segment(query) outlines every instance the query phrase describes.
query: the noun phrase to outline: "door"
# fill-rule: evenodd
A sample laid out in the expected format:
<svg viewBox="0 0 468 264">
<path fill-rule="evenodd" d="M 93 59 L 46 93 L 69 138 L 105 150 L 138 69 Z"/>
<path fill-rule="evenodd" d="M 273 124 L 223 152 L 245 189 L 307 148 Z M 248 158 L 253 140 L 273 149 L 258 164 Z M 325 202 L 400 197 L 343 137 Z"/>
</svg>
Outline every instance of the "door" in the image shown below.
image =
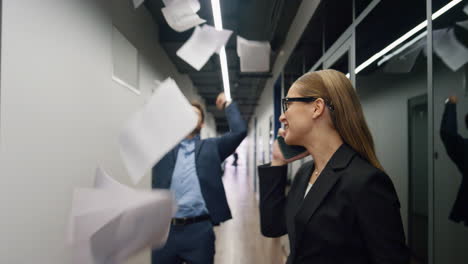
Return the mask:
<svg viewBox="0 0 468 264">
<path fill-rule="evenodd" d="M 412 253 L 414 263 L 427 263 L 428 255 L 428 162 L 428 149 L 427 145 L 428 139 L 428 128 L 427 95 L 424 95 L 412 98 L 408 101 L 409 139 L 409 192 L 408 199 L 409 209 L 408 216 L 408 241 L 410 249 Z"/>
</svg>

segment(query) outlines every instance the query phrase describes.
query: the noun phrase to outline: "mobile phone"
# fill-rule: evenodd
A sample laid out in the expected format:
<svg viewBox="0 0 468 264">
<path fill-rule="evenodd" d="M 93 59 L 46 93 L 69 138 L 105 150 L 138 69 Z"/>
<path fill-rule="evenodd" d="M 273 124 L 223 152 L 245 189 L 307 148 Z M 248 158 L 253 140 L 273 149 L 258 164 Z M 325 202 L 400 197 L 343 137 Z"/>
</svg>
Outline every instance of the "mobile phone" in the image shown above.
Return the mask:
<svg viewBox="0 0 468 264">
<path fill-rule="evenodd" d="M 307 149 L 301 146 L 293 145 L 289 145 L 287 144 L 282 136 L 278 136 L 277 140 L 278 142 L 279 147 L 282 154 L 286 161 L 287 160 L 293 158 L 307 151 Z"/>
</svg>

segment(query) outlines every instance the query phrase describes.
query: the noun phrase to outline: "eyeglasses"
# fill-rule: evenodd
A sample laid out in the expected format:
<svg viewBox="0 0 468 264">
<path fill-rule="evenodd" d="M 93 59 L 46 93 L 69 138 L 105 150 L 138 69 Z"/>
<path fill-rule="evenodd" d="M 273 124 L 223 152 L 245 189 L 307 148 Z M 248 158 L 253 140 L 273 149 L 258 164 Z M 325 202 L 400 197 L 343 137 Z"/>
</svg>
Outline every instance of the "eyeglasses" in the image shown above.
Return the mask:
<svg viewBox="0 0 468 264">
<path fill-rule="evenodd" d="M 291 98 L 285 97 L 287 98 L 283 98 L 282 101 L 283 112 L 286 112 L 288 109 L 288 107 L 291 102 L 313 102 L 317 100 L 319 98 L 315 97 L 289 97 Z M 325 101 L 326 106 L 333 112 L 334 110 L 334 108 L 332 104 Z"/>
</svg>

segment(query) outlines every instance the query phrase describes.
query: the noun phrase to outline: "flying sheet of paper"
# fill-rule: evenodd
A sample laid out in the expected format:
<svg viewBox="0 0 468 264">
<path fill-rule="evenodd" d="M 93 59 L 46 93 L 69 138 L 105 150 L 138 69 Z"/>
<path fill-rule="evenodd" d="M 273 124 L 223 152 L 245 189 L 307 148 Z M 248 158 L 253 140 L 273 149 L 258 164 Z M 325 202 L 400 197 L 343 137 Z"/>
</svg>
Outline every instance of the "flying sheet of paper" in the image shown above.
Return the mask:
<svg viewBox="0 0 468 264">
<path fill-rule="evenodd" d="M 270 69 L 270 58 L 271 48 L 269 42 L 251 41 L 243 38 L 237 35 L 237 52 L 240 59 L 240 64 L 241 72 L 268 72 Z"/>
<path fill-rule="evenodd" d="M 75 220 L 70 222 L 70 226 L 73 249 L 73 264 L 120 264 L 143 249 L 150 247 L 156 248 L 163 246 L 168 236 L 170 225 L 170 220 L 176 210 L 176 205 L 170 192 L 165 190 L 151 191 L 140 191 L 121 184 L 114 180 L 99 167 L 96 173 L 96 188 L 82 188 L 75 190 L 71 218 Z"/>
<path fill-rule="evenodd" d="M 205 32 L 209 37 L 209 39 L 213 40 L 215 44 L 216 43 L 215 47 L 215 51 L 218 55 L 219 54 L 223 46 L 225 46 L 230 38 L 233 32 L 230 30 L 221 30 L 223 31 L 218 30 L 214 27 L 208 25 L 204 25 L 203 28 Z"/>
<path fill-rule="evenodd" d="M 198 117 L 191 105 L 182 93 L 173 79 L 169 78 L 162 82 L 154 92 L 147 104 L 129 120 L 120 135 L 120 150 L 124 163 L 133 182 L 138 183 L 141 179 L 159 160 L 185 137 L 193 131 L 196 126 L 198 121 Z"/>
<path fill-rule="evenodd" d="M 153 200 L 146 201 L 143 206 L 135 206 L 127 210 L 117 218 L 112 220 L 105 226 L 93 235 L 91 239 L 91 247 L 93 250 L 93 254 L 99 263 L 108 263 L 106 264 L 120 263 L 144 249 L 149 247 L 152 248 L 159 248 L 163 246 L 168 237 L 170 222 L 173 212 L 170 203 L 163 204 L 162 201 L 165 197 L 154 197 Z"/>
<path fill-rule="evenodd" d="M 467 30 L 468 30 L 468 20 L 463 21 L 457 22 L 456 23 L 457 25 Z"/>
<path fill-rule="evenodd" d="M 395 73 L 406 73 L 410 72 L 413 68 L 417 59 L 421 53 L 425 45 L 426 39 L 422 39 L 416 43 L 411 47 L 404 51 L 400 54 L 396 55 L 387 62 L 384 67 L 384 72 Z"/>
<path fill-rule="evenodd" d="M 192 11 L 196 13 L 197 12 L 199 11 L 201 7 L 199 1 L 200 0 L 183 0 L 182 3 L 186 3 L 191 6 Z M 164 5 L 167 7 L 173 4 L 174 3 L 181 2 L 181 0 L 163 0 Z"/>
<path fill-rule="evenodd" d="M 176 0 L 162 0 L 162 1 L 164 4 L 164 6 L 168 6 L 169 5 Z"/>
<path fill-rule="evenodd" d="M 135 9 L 136 9 L 143 4 L 145 0 L 133 0 L 133 4 Z"/>
<path fill-rule="evenodd" d="M 161 10 L 169 26 L 178 32 L 182 32 L 194 27 L 198 25 L 206 22 L 205 20 L 200 18 L 196 13 L 200 9 L 200 5 L 198 0 L 175 0 L 171 1 L 164 1 L 166 6 L 167 7 L 162 8 Z"/>
<path fill-rule="evenodd" d="M 453 27 L 452 29 L 442 29 L 433 31 L 433 43 L 435 52 L 441 59 L 452 71 L 456 71 L 468 62 L 468 50 L 463 44 L 459 42 L 455 35 Z"/>
<path fill-rule="evenodd" d="M 129 192 L 134 191 L 133 189 L 123 184 L 122 184 L 115 180 L 108 174 L 99 166 L 96 170 L 95 175 L 94 187 L 98 189 L 106 189 L 115 190 L 121 192 Z"/>
<path fill-rule="evenodd" d="M 202 27 L 196 27 L 192 35 L 182 47 L 178 50 L 176 54 L 190 65 L 197 70 L 199 70 L 206 64 L 209 59 L 214 53 L 219 51 L 227 42 L 233 31 L 227 30 L 217 30 L 211 26 L 205 25 Z"/>
</svg>

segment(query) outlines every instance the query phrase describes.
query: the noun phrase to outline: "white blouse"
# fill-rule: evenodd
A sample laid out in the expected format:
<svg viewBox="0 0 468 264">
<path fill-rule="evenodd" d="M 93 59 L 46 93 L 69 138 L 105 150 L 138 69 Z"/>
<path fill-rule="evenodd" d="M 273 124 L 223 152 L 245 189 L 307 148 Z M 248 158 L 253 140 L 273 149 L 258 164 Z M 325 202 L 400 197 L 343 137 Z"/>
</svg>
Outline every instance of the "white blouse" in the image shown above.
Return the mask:
<svg viewBox="0 0 468 264">
<path fill-rule="evenodd" d="M 304 199 L 305 198 L 313 185 L 313 183 L 312 185 L 309 181 L 308 186 L 304 195 Z"/>
</svg>

